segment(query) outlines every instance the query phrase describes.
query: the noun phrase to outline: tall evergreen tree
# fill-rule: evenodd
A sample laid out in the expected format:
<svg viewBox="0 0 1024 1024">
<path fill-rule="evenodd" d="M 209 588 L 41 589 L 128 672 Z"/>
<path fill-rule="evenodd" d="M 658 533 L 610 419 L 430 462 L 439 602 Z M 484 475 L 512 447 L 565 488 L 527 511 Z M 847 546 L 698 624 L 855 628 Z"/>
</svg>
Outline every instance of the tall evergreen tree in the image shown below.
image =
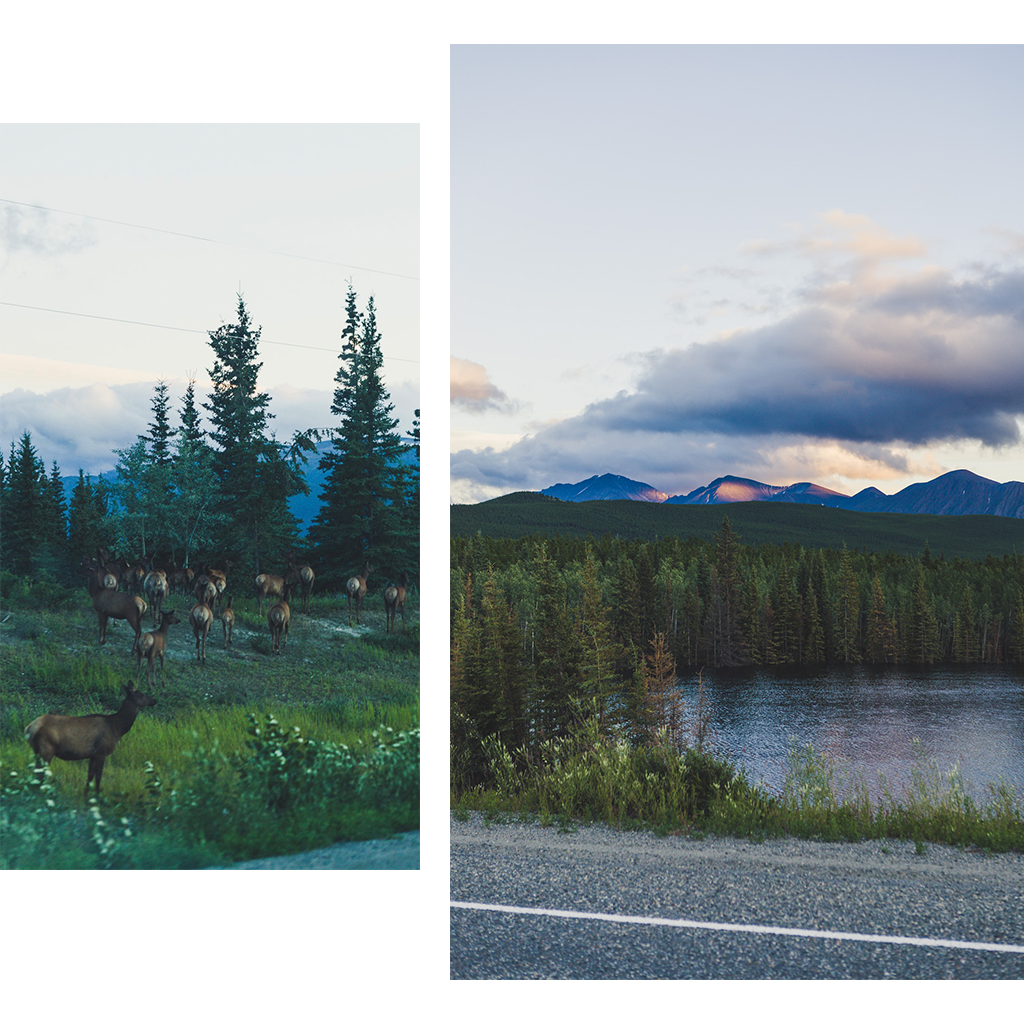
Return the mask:
<svg viewBox="0 0 1024 1024">
<path fill-rule="evenodd" d="M 154 418 L 147 433 L 143 435 L 148 447 L 148 453 L 152 462 L 159 466 L 167 466 L 172 462 L 171 441 L 174 432 L 169 421 L 169 409 L 168 386 L 163 380 L 159 380 L 155 387 L 155 394 L 151 404 Z"/>
<path fill-rule="evenodd" d="M 208 333 L 216 359 L 209 375 L 214 388 L 203 407 L 209 412 L 212 426 L 210 437 L 214 445 L 213 467 L 220 484 L 216 510 L 225 524 L 215 541 L 222 556 L 257 574 L 264 563 L 280 564 L 285 554 L 296 543 L 297 525 L 287 506 L 287 498 L 305 488 L 293 466 L 283 459 L 277 444 L 266 436 L 270 418 L 268 394 L 258 391 L 257 382 L 262 363 L 257 361 L 261 328 L 253 326 L 242 295 L 238 295 L 237 322 Z"/>
<path fill-rule="evenodd" d="M 418 563 L 418 523 L 413 524 L 408 513 L 409 477 L 402 463 L 404 447 L 397 431 L 398 421 L 392 415 L 394 408 L 381 376 L 382 355 L 373 297 L 369 298 L 364 315 L 357 312 L 355 291 L 350 284 L 347 297 L 347 320 L 342 335 L 342 348 L 331 412 L 340 419 L 340 425 L 330 431 L 332 445 L 319 462 L 326 479 L 321 495 L 323 504 L 309 531 L 326 579 L 338 583 L 367 558 L 386 572 L 400 571 Z"/>
<path fill-rule="evenodd" d="M 7 491 L 4 503 L 3 544 L 5 566 L 20 575 L 30 575 L 36 568 L 45 534 L 44 525 L 45 504 L 43 487 L 46 480 L 43 464 L 38 457 L 29 432 L 24 431 L 16 451 L 12 443 L 7 476 Z"/>
</svg>

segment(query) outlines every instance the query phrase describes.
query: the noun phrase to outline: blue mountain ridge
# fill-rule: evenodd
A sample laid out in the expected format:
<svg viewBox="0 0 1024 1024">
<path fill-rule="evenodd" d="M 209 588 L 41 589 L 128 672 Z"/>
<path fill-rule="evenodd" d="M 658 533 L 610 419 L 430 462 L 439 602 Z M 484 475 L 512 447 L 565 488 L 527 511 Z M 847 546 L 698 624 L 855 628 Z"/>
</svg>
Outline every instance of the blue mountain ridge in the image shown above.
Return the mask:
<svg viewBox="0 0 1024 1024">
<path fill-rule="evenodd" d="M 660 502 L 666 504 L 725 504 L 742 501 L 764 501 L 814 504 L 857 511 L 952 515 L 986 514 L 1024 519 L 1024 483 L 1012 481 L 1001 484 L 965 470 L 954 470 L 927 482 L 913 484 L 890 496 L 874 487 L 865 488 L 852 497 L 807 481 L 786 486 L 770 485 L 746 478 L 725 476 L 684 495 L 667 496 L 649 484 L 610 474 L 591 477 L 576 484 L 556 484 L 538 492 L 567 501 L 613 500 L 620 499 Z"/>
<path fill-rule="evenodd" d="M 331 447 L 331 441 L 316 444 L 316 454 L 310 452 L 303 476 L 310 492 L 308 495 L 298 494 L 288 499 L 288 507 L 298 521 L 300 534 L 304 535 L 317 515 L 322 504 L 320 496 L 325 482 L 325 475 L 319 468 L 320 457 Z M 404 465 L 416 465 L 412 438 L 402 438 L 403 444 L 407 445 L 401 460 Z M 78 476 L 61 477 L 64 488 L 66 500 L 69 506 L 73 491 L 78 482 Z M 116 469 L 98 474 L 93 480 L 102 479 L 112 484 L 116 483 L 117 477 Z"/>
</svg>

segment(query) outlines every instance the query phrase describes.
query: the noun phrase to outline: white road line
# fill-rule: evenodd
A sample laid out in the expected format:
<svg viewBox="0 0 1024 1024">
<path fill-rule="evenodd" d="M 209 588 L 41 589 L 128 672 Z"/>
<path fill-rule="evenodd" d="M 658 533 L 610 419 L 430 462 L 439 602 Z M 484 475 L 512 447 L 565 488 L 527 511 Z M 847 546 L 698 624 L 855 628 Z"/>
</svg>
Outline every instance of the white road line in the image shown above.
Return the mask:
<svg viewBox="0 0 1024 1024">
<path fill-rule="evenodd" d="M 616 923 L 780 935 L 814 938 L 964 949 L 1024 954 L 1024 946 L 927 938 L 865 934 L 766 926 L 723 923 L 584 912 L 485 904 L 470 902 L 450 901 L 451 908 L 610 922 Z"/>
</svg>

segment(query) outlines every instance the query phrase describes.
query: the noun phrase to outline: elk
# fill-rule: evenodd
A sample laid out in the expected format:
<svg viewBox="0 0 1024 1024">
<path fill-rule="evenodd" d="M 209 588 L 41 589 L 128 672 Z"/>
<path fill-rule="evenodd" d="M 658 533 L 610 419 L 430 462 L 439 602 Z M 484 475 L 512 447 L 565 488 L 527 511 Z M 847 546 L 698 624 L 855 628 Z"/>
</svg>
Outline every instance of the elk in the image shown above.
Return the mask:
<svg viewBox="0 0 1024 1024">
<path fill-rule="evenodd" d="M 170 584 L 173 591 L 182 596 L 187 597 L 190 591 L 194 575 L 194 571 L 187 567 L 179 568 L 172 566 L 170 578 Z"/>
<path fill-rule="evenodd" d="M 204 577 L 215 585 L 217 594 L 216 600 L 218 605 L 226 589 L 227 570 L 232 568 L 234 564 L 231 560 L 225 562 L 226 570 L 212 569 L 208 563 L 204 563 L 202 574 L 200 580 Z"/>
<path fill-rule="evenodd" d="M 212 609 L 214 605 L 217 595 L 216 585 L 206 577 L 202 575 L 197 579 L 193 589 L 194 597 L 198 603 L 205 603 Z"/>
<path fill-rule="evenodd" d="M 359 617 L 363 601 L 367 592 L 367 585 L 366 581 L 374 567 L 367 561 L 363 566 L 360 575 L 349 578 L 346 584 L 346 591 L 348 598 L 350 626 L 352 618 L 352 603 L 355 599 L 355 610 L 356 624 L 359 625 Z"/>
<path fill-rule="evenodd" d="M 106 643 L 107 624 L 110 618 L 125 620 L 134 629 L 135 637 L 132 647 L 132 652 L 136 651 L 141 631 L 141 623 L 147 609 L 147 603 L 141 598 L 109 589 L 105 586 L 105 570 L 101 567 L 97 569 L 85 569 L 89 573 L 88 586 L 89 592 L 94 608 L 98 615 L 99 641 L 101 645 Z"/>
<path fill-rule="evenodd" d="M 108 571 L 102 560 L 92 559 L 87 555 L 83 555 L 80 565 L 80 570 L 90 577 L 88 583 L 91 593 L 94 585 L 99 588 L 116 591 L 118 587 L 118 581 L 116 576 Z"/>
<path fill-rule="evenodd" d="M 189 612 L 189 622 L 195 634 L 197 659 L 201 665 L 205 665 L 205 658 L 206 642 L 213 619 L 213 613 L 210 605 L 201 600 Z"/>
<path fill-rule="evenodd" d="M 272 645 L 272 653 L 280 654 L 288 633 L 290 617 L 290 608 L 288 603 L 292 584 L 285 583 L 283 597 L 270 608 L 268 615 L 268 623 L 271 635 Z"/>
<path fill-rule="evenodd" d="M 228 595 L 226 607 L 222 611 L 220 615 L 224 633 L 224 646 L 226 647 L 232 643 L 232 636 L 235 620 L 235 614 L 232 608 L 233 596 Z"/>
<path fill-rule="evenodd" d="M 161 685 L 163 685 L 167 630 L 170 624 L 177 624 L 181 621 L 176 615 L 174 610 L 161 611 L 161 621 L 158 629 L 142 634 L 136 647 L 137 665 L 136 682 L 142 670 L 142 660 L 146 659 L 150 686 L 155 684 L 155 658 L 159 657 L 161 668 Z"/>
<path fill-rule="evenodd" d="M 37 758 L 48 765 L 53 757 L 68 761 L 89 759 L 85 792 L 87 798 L 90 783 L 95 781 L 95 793 L 98 801 L 104 761 L 114 750 L 118 742 L 131 728 L 140 710 L 157 704 L 155 698 L 130 686 L 125 686 L 125 699 L 118 711 L 109 715 L 98 714 L 81 716 L 43 715 L 31 722 L 25 731 L 25 736 Z"/>
<path fill-rule="evenodd" d="M 384 592 L 384 601 L 386 616 L 386 632 L 394 632 L 396 612 L 400 612 L 403 624 L 402 630 L 404 634 L 404 609 L 409 580 L 406 573 L 402 573 L 397 584 L 390 584 Z"/>
<path fill-rule="evenodd" d="M 265 599 L 271 597 L 280 597 L 284 595 L 285 577 L 267 574 L 260 574 L 255 579 L 258 601 L 258 614 L 262 614 L 262 604 Z"/>
<path fill-rule="evenodd" d="M 150 563 L 150 570 L 145 577 L 143 584 L 143 591 L 152 607 L 154 625 L 160 613 L 163 601 L 169 593 L 169 585 L 166 571 L 152 569 L 152 563 Z"/>
<path fill-rule="evenodd" d="M 287 563 L 289 569 L 285 578 L 291 583 L 300 587 L 302 598 L 302 611 L 308 614 L 309 600 L 315 578 L 315 574 L 310 565 L 298 565 L 288 558 Z"/>
</svg>

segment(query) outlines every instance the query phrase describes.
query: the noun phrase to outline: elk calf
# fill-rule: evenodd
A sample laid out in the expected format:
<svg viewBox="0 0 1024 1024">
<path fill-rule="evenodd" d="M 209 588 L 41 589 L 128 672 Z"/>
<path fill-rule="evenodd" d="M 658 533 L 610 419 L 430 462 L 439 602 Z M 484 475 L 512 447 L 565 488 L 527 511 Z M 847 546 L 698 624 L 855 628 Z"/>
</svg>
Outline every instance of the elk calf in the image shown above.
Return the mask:
<svg viewBox="0 0 1024 1024">
<path fill-rule="evenodd" d="M 352 622 L 352 609 L 353 599 L 355 602 L 355 613 L 356 625 L 359 625 L 359 616 L 367 591 L 367 580 L 374 567 L 368 562 L 365 562 L 360 575 L 349 578 L 346 585 L 346 591 L 348 599 L 350 626 Z"/>
<path fill-rule="evenodd" d="M 268 623 L 271 635 L 272 645 L 272 653 L 280 654 L 289 630 L 290 608 L 288 603 L 291 585 L 286 583 L 284 587 L 284 596 L 270 608 L 268 615 Z"/>
<path fill-rule="evenodd" d="M 142 670 L 142 660 L 146 659 L 149 682 L 151 686 L 155 684 L 155 658 L 159 657 L 161 668 L 161 685 L 163 685 L 167 630 L 170 624 L 175 624 L 181 621 L 176 615 L 174 610 L 161 611 L 161 623 L 157 630 L 148 632 L 141 635 L 136 649 L 137 661 L 136 683 Z"/>
<path fill-rule="evenodd" d="M 89 763 L 85 792 L 87 798 L 90 783 L 94 781 L 97 800 L 105 758 L 112 753 L 121 737 L 130 730 L 140 709 L 157 704 L 154 698 L 131 687 L 125 686 L 126 697 L 118 711 L 111 715 L 64 716 L 60 715 L 43 715 L 31 722 L 25 731 L 25 736 L 38 759 L 49 764 L 53 757 L 68 761 L 88 759 Z"/>
<path fill-rule="evenodd" d="M 232 608 L 233 596 L 228 596 L 226 606 L 222 611 L 220 616 L 224 633 L 224 643 L 225 647 L 232 643 L 233 628 L 235 623 L 235 614 Z"/>
<path fill-rule="evenodd" d="M 201 665 L 205 665 L 205 656 L 206 642 L 213 619 L 213 612 L 209 605 L 201 601 L 192 607 L 189 614 L 189 622 L 192 627 L 196 640 L 196 646 L 197 660 Z"/>
<path fill-rule="evenodd" d="M 404 573 L 400 576 L 398 584 L 390 584 L 384 594 L 384 600 L 386 616 L 386 632 L 394 632 L 396 612 L 400 612 L 402 619 L 402 630 L 404 634 L 404 612 L 408 583 L 408 575 Z"/>
</svg>

